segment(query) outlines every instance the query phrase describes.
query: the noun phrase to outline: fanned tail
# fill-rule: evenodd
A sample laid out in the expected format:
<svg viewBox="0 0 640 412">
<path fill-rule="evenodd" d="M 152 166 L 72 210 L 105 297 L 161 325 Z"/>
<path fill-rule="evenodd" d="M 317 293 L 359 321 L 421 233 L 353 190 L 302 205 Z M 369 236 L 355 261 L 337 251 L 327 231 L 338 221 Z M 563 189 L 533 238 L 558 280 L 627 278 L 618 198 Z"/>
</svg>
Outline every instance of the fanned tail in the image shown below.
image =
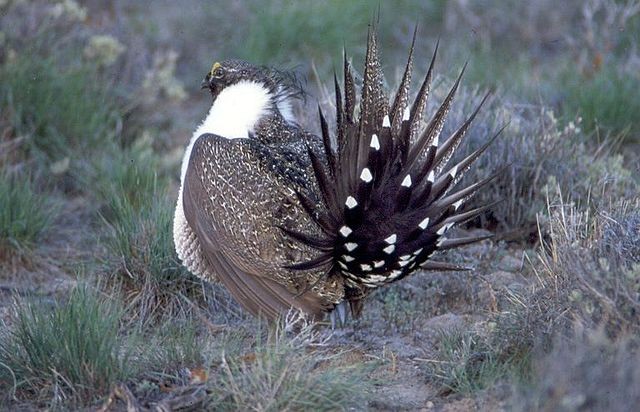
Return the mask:
<svg viewBox="0 0 640 412">
<path fill-rule="evenodd" d="M 485 236 L 451 239 L 445 237 L 450 227 L 474 218 L 493 205 L 488 205 L 465 211 L 463 205 L 476 192 L 491 181 L 491 177 L 461 188 L 456 187 L 462 176 L 498 135 L 490 139 L 485 145 L 452 166 L 448 163 L 488 96 L 484 97 L 474 112 L 447 140 L 439 141 L 443 126 L 464 72 L 464 67 L 452 88 L 423 131 L 420 126 L 429 95 L 437 45 L 426 75 L 414 101 L 410 105 L 409 98 L 416 33 L 414 34 L 402 80 L 391 105 L 383 90 L 383 79 L 379 61 L 375 30 L 369 32 L 359 115 L 355 118 L 355 89 L 352 72 L 345 53 L 344 62 L 344 95 L 335 76 L 335 89 L 337 114 L 336 147 L 332 144 L 329 128 L 320 109 L 320 120 L 325 153 L 322 157 L 310 150 L 309 154 L 321 194 L 321 205 L 317 205 L 303 193 L 298 193 L 302 205 L 321 230 L 321 235 L 310 235 L 288 231 L 291 237 L 322 252 L 315 260 L 291 265 L 295 269 L 324 268 L 337 271 L 347 279 L 347 284 L 360 288 L 374 288 L 400 279 L 421 268 L 429 270 L 464 270 L 459 266 L 428 260 L 435 251 L 449 249 L 482 240 Z"/>
</svg>

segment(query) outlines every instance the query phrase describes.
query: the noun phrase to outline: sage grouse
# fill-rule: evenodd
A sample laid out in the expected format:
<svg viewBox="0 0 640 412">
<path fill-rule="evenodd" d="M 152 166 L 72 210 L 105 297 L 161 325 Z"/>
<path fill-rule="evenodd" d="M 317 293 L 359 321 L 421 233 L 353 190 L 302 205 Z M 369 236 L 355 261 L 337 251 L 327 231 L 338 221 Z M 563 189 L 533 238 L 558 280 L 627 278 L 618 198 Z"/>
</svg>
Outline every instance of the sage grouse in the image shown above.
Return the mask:
<svg viewBox="0 0 640 412">
<path fill-rule="evenodd" d="M 445 238 L 446 232 L 455 224 L 474 218 L 491 205 L 464 211 L 463 202 L 491 179 L 487 179 L 459 189 L 456 184 L 475 159 L 487 148 L 491 141 L 454 165 L 446 166 L 483 103 L 446 141 L 438 138 L 463 73 L 426 126 L 422 126 L 437 48 L 414 102 L 409 105 L 415 33 L 403 77 L 391 105 L 383 90 L 383 79 L 374 31 L 369 33 L 358 115 L 356 111 L 356 87 L 350 64 L 344 59 L 344 94 L 335 75 L 336 137 L 332 137 L 321 110 L 319 115 L 322 137 L 304 131 L 293 118 L 291 103 L 302 91 L 293 76 L 233 59 L 214 64 L 202 83 L 213 95 L 211 110 L 193 135 L 184 155 L 174 226 L 174 240 L 179 258 L 190 271 L 208 281 L 220 281 L 247 311 L 273 319 L 294 307 L 318 319 L 328 312 L 344 321 L 347 302 L 354 316 L 360 315 L 363 299 L 376 288 L 401 279 L 419 270 L 461 270 L 458 266 L 429 259 L 436 250 L 444 250 L 478 241 L 486 237 Z"/>
</svg>

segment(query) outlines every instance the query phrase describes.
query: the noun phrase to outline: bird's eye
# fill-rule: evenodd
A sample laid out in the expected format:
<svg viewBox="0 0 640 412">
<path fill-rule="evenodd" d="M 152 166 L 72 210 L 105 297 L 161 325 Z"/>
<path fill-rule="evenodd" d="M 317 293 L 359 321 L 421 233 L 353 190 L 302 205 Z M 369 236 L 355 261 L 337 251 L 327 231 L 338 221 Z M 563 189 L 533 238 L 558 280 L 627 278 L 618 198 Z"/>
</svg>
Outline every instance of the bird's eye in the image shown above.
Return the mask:
<svg viewBox="0 0 640 412">
<path fill-rule="evenodd" d="M 224 68 L 222 66 L 219 62 L 215 62 L 212 67 L 208 75 L 210 79 L 211 78 L 216 79 L 220 79 L 224 76 L 225 72 Z"/>
<path fill-rule="evenodd" d="M 223 77 L 225 72 L 223 68 L 221 67 L 217 67 L 216 69 L 212 71 L 212 77 L 219 79 Z"/>
</svg>

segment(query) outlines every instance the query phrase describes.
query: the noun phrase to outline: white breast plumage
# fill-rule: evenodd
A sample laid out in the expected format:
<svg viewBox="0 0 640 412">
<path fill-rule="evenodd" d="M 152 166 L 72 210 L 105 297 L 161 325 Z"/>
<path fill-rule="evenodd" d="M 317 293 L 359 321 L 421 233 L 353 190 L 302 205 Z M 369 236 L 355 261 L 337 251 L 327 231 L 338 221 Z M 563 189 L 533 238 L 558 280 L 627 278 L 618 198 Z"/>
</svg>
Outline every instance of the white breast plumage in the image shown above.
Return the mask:
<svg viewBox="0 0 640 412">
<path fill-rule="evenodd" d="M 272 95 L 262 84 L 250 81 L 241 81 L 222 90 L 213 103 L 206 118 L 199 126 L 193 134 L 184 154 L 181 167 L 181 181 L 174 219 L 174 242 L 178 256 L 188 269 L 197 274 L 203 270 L 199 249 L 199 245 L 185 219 L 182 202 L 184 180 L 189 162 L 193 145 L 200 135 L 207 133 L 212 133 L 229 139 L 246 138 L 253 132 L 256 125 L 261 118 L 269 114 L 272 107 Z"/>
</svg>

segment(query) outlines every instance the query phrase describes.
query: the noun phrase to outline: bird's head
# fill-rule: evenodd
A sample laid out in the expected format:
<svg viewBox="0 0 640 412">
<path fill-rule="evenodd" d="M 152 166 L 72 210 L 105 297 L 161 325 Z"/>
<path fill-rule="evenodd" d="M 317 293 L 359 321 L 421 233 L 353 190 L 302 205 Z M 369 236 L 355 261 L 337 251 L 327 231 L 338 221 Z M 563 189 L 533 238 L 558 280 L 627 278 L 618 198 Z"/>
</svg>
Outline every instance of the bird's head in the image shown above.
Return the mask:
<svg viewBox="0 0 640 412">
<path fill-rule="evenodd" d="M 256 66 L 250 63 L 240 60 L 231 59 L 220 62 L 215 62 L 204 78 L 201 84 L 202 89 L 209 89 L 214 101 L 223 89 L 243 81 L 248 81 L 259 84 L 265 88 L 275 101 L 280 102 L 293 98 L 299 98 L 304 96 L 304 94 L 301 83 L 297 76 L 291 71 L 285 71 L 263 66 Z"/>
<path fill-rule="evenodd" d="M 267 79 L 261 68 L 252 65 L 246 62 L 238 60 L 227 60 L 222 62 L 215 62 L 212 66 L 211 70 L 207 73 L 201 84 L 202 89 L 209 89 L 214 99 L 217 97 L 222 90 L 243 80 L 248 80 L 265 84 Z"/>
</svg>

